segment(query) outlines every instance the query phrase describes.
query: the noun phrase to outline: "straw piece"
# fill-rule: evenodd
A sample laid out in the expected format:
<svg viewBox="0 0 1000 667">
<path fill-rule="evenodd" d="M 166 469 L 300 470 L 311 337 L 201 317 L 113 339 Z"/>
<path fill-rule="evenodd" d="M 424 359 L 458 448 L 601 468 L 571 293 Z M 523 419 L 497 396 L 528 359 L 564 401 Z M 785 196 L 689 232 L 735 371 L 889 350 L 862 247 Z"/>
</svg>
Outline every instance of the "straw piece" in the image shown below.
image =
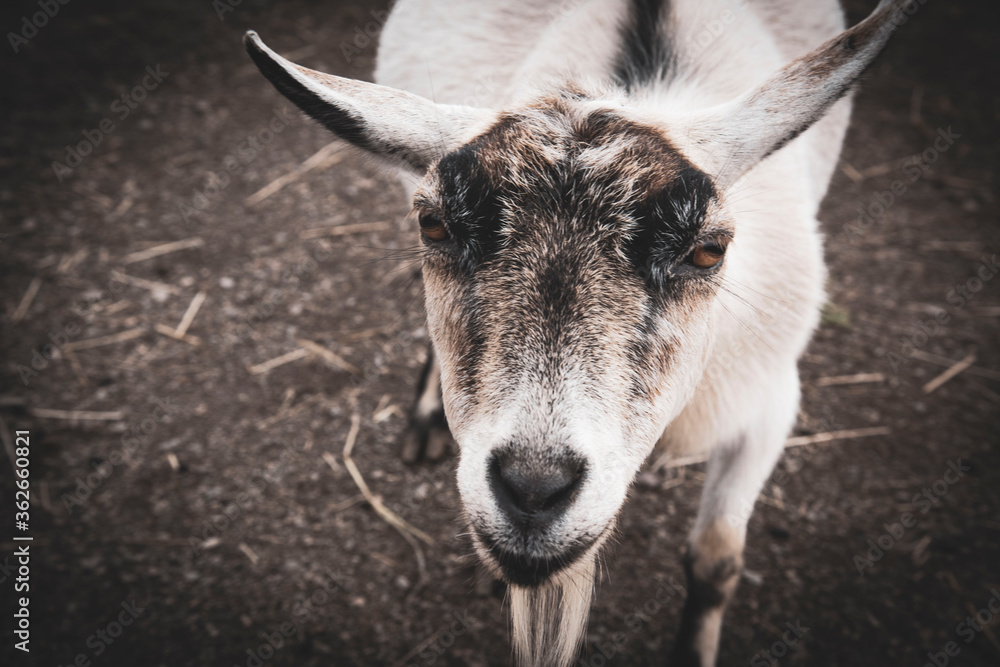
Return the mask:
<svg viewBox="0 0 1000 667">
<path fill-rule="evenodd" d="M 386 507 L 378 496 L 374 495 L 370 490 L 363 477 L 351 458 L 345 457 L 344 464 L 356 484 L 369 503 L 384 520 L 399 531 L 417 538 L 429 545 L 435 544 L 433 538 L 423 531 L 413 526 Z"/>
<path fill-rule="evenodd" d="M 12 322 L 16 324 L 24 318 L 28 311 L 40 288 L 42 282 L 40 277 L 34 277 L 30 283 L 12 316 Z"/>
<path fill-rule="evenodd" d="M 923 391 L 928 394 L 932 393 L 941 386 L 967 369 L 973 364 L 976 358 L 975 353 L 971 353 L 963 359 L 955 363 L 943 373 L 929 382 L 923 387 Z"/>
<path fill-rule="evenodd" d="M 304 339 L 298 339 L 299 344 L 311 353 L 316 355 L 322 358 L 329 363 L 343 370 L 356 375 L 360 375 L 361 371 L 355 366 L 330 350 L 312 341 Z"/>
<path fill-rule="evenodd" d="M 145 334 L 147 330 L 141 326 L 118 333 L 92 339 L 67 343 L 62 349 L 73 352 L 71 351 L 85 350 L 130 340 L 137 338 Z"/>
<path fill-rule="evenodd" d="M 386 393 L 382 395 L 373 411 L 373 419 L 374 421 L 374 416 L 384 409 L 390 403 L 391 399 L 391 394 Z"/>
<path fill-rule="evenodd" d="M 207 294 L 203 291 L 199 291 L 192 300 L 184 314 L 181 321 L 176 328 L 176 333 L 183 338 L 206 298 Z"/>
<path fill-rule="evenodd" d="M 308 356 L 308 351 L 304 348 L 299 348 L 278 357 L 253 366 L 249 367 L 251 374 L 257 375 L 265 373 L 277 367 Z"/>
<path fill-rule="evenodd" d="M 260 557 L 256 554 L 252 548 L 246 544 L 241 542 L 237 547 L 246 555 L 253 565 L 257 565 L 260 561 Z"/>
<path fill-rule="evenodd" d="M 919 350 L 913 350 L 911 356 L 920 360 L 947 367 L 954 365 L 956 361 L 947 357 Z M 1000 372 L 978 367 L 973 365 L 965 370 L 966 373 L 989 379 L 1000 381 Z"/>
<path fill-rule="evenodd" d="M 200 247 L 204 245 L 203 239 L 199 237 L 193 237 L 186 239 L 160 245 L 144 250 L 131 253 L 125 256 L 121 263 L 126 265 L 142 261 L 188 248 Z"/>
<path fill-rule="evenodd" d="M 419 539 L 429 545 L 434 545 L 434 539 L 426 533 L 410 524 L 393 512 L 382 503 L 381 498 L 372 493 L 352 458 L 351 454 L 360 424 L 360 417 L 356 412 L 352 417 L 352 424 L 345 445 L 343 455 L 344 464 L 359 489 L 369 503 L 384 520 L 400 532 Z"/>
<path fill-rule="evenodd" d="M 354 447 L 360 426 L 360 416 L 356 413 L 352 415 L 352 422 L 345 443 L 342 456 L 346 459 L 350 458 Z"/>
<path fill-rule="evenodd" d="M 202 341 L 199 337 L 188 334 L 181 335 L 175 329 L 163 324 L 158 323 L 154 325 L 154 329 L 158 332 L 172 338 L 186 342 L 194 346 L 200 346 Z"/>
<path fill-rule="evenodd" d="M 392 228 L 392 223 L 381 221 L 379 222 L 374 222 L 329 226 L 314 228 L 305 230 L 300 233 L 300 238 L 304 240 L 325 237 L 334 237 L 374 231 L 378 231 Z"/>
<path fill-rule="evenodd" d="M 119 275 L 122 279 L 135 286 L 147 289 L 151 291 L 164 291 L 176 295 L 180 294 L 183 291 L 179 288 L 169 284 L 120 273 Z"/>
<path fill-rule="evenodd" d="M 342 470 L 334 455 L 328 452 L 324 452 L 321 456 L 328 465 L 335 473 L 339 473 Z"/>
<path fill-rule="evenodd" d="M 392 331 L 392 327 L 388 326 L 383 326 L 381 327 L 376 327 L 367 329 L 349 334 L 346 335 L 345 339 L 350 342 L 361 340 L 366 340 L 381 333 Z"/>
<path fill-rule="evenodd" d="M 82 248 L 73 254 L 67 254 L 59 263 L 56 269 L 58 273 L 64 274 L 71 271 L 89 255 L 89 248 Z"/>
<path fill-rule="evenodd" d="M 327 508 L 327 512 L 336 513 L 350 508 L 365 501 L 364 494 L 359 493 L 345 500 L 335 504 Z"/>
<path fill-rule="evenodd" d="M 392 404 L 378 411 L 373 414 L 372 421 L 377 424 L 387 420 L 394 415 L 404 416 L 402 409 L 398 405 Z"/>
<path fill-rule="evenodd" d="M 313 169 L 323 169 L 339 162 L 344 157 L 339 153 L 343 148 L 343 142 L 335 141 L 325 146 L 292 171 L 276 179 L 248 197 L 244 200 L 245 206 L 255 206 Z"/>
<path fill-rule="evenodd" d="M 119 411 L 109 411 L 105 412 L 97 411 L 65 410 L 37 408 L 33 408 L 29 411 L 32 415 L 41 418 L 45 418 L 78 421 L 121 421 L 124 417 L 123 413 Z"/>
<path fill-rule="evenodd" d="M 694 455 L 683 457 L 673 458 L 668 455 L 662 458 L 653 466 L 652 471 L 655 472 L 664 469 L 669 469 L 680 468 L 708 461 L 708 455 Z"/>
<path fill-rule="evenodd" d="M 135 203 L 135 199 L 130 194 L 123 199 L 113 211 L 109 214 L 108 219 L 110 221 L 116 220 L 129 211 Z"/>
<path fill-rule="evenodd" d="M 849 178 L 856 183 L 862 182 L 865 178 L 864 175 L 851 165 L 845 161 L 842 161 L 841 168 L 842 172 Z"/>
<path fill-rule="evenodd" d="M 78 381 L 82 387 L 87 388 L 89 385 L 84 371 L 79 359 L 73 351 L 69 350 L 64 350 L 65 356 L 69 362 L 72 370 Z"/>
<path fill-rule="evenodd" d="M 289 419 L 298 415 L 310 408 L 314 404 L 324 399 L 322 395 L 313 395 L 303 400 L 297 405 L 290 407 L 290 403 L 285 405 L 275 414 L 258 422 L 257 427 L 260 430 L 264 430 L 283 420 Z"/>
<path fill-rule="evenodd" d="M 785 447 L 788 448 L 823 443 L 837 440 L 854 439 L 877 436 L 890 435 L 892 431 L 887 427 L 869 427 L 871 428 L 852 429 L 835 431 L 815 434 L 814 435 L 793 437 L 786 440 Z"/>
<path fill-rule="evenodd" d="M 885 380 L 884 374 L 880 373 L 864 373 L 851 375 L 824 377 L 817 379 L 815 385 L 819 387 L 828 386 L 845 385 L 871 383 L 879 383 Z"/>
<path fill-rule="evenodd" d="M 79 182 L 78 182 L 71 187 L 73 191 L 88 197 L 97 203 L 103 208 L 107 209 L 111 209 L 115 204 L 114 200 L 109 197 L 86 186 Z"/>
</svg>

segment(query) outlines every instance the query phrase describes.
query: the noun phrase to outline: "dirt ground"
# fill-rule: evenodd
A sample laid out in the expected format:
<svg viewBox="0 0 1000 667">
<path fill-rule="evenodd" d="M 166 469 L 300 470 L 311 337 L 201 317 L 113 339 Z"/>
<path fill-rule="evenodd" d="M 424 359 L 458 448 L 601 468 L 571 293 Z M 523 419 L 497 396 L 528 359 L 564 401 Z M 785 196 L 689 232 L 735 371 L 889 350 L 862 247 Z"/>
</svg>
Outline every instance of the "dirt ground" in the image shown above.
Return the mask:
<svg viewBox="0 0 1000 667">
<path fill-rule="evenodd" d="M 402 189 L 349 150 L 321 151 L 331 137 L 292 109 L 252 67 L 239 42 L 244 29 L 255 28 L 276 49 L 315 69 L 369 79 L 381 5 L 352 1 L 130 3 L 101 1 L 66 4 L 16 52 L 4 44 L 0 210 L 0 414 L 4 433 L 31 431 L 31 654 L 12 649 L 13 577 L 1 572 L 4 665 L 506 665 L 511 658 L 501 592 L 477 593 L 475 568 L 458 517 L 453 458 L 408 466 L 397 456 L 427 339 Z M 920 665 L 924 664 L 1000 665 L 1000 622 L 974 627 L 965 621 L 1000 591 L 1000 280 L 976 276 L 1000 248 L 996 187 L 1000 110 L 996 3 L 930 1 L 903 29 L 863 84 L 842 162 L 821 215 L 827 238 L 830 302 L 821 328 L 801 364 L 805 398 L 797 435 L 881 427 L 883 434 L 788 450 L 750 521 L 745 577 L 724 628 L 719 665 L 767 665 L 766 650 L 784 665 Z M 678 623 L 682 596 L 657 604 L 656 588 L 683 579 L 678 555 L 701 491 L 702 466 L 643 472 L 622 517 L 619 544 L 608 554 L 581 665 L 663 665 Z M 372 491 L 400 516 L 428 533 L 424 582 L 412 547 L 359 496 L 342 454 L 353 414 L 361 415 L 353 458 Z M 3 455 L 1 564 L 13 559 L 13 463 Z M 19 31 L 36 4 L 22 1 L 0 9 L 4 31 Z M 923 388 L 953 363 L 975 354 L 973 365 L 928 394 Z M 270 370 L 253 367 L 303 348 L 303 339 L 337 356 L 302 352 Z M 829 384 L 823 378 L 865 373 L 883 377 L 856 384 Z M 852 20 L 875 3 L 849 1 Z M 859 223 L 858 209 L 874 207 L 877 218 Z M 204 298 L 192 321 L 181 324 L 191 304 Z M 183 241 L 166 255 L 142 252 Z M 290 174 L 283 188 L 253 195 Z M 331 225 L 362 225 L 332 236 Z M 886 204 L 895 181 L 907 188 Z M 52 411 L 86 411 L 87 420 Z"/>
</svg>

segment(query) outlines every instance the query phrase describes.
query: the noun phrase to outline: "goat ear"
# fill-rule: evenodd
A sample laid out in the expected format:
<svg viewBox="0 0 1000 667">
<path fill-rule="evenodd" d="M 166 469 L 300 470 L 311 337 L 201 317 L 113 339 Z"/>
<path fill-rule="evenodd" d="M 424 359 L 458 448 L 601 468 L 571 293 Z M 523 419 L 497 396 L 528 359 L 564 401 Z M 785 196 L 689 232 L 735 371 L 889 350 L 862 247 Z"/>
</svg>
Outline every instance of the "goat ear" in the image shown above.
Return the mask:
<svg viewBox="0 0 1000 667">
<path fill-rule="evenodd" d="M 786 145 L 819 120 L 831 106 L 843 97 L 880 52 L 897 26 L 907 20 L 902 8 L 908 0 L 882 0 L 873 13 L 865 20 L 785 67 L 765 83 L 734 100 L 702 112 L 681 122 L 682 133 L 687 135 L 692 159 L 724 186 L 731 184 L 762 160 Z"/>
<path fill-rule="evenodd" d="M 457 148 L 484 128 L 496 115 L 488 110 L 471 107 L 437 104 L 419 96 L 384 86 L 330 75 L 299 66 L 283 58 L 265 45 L 253 30 L 244 35 L 244 44 L 250 56 L 262 73 L 278 90 L 303 111 L 342 139 L 391 163 L 421 174 L 448 152 Z"/>
</svg>

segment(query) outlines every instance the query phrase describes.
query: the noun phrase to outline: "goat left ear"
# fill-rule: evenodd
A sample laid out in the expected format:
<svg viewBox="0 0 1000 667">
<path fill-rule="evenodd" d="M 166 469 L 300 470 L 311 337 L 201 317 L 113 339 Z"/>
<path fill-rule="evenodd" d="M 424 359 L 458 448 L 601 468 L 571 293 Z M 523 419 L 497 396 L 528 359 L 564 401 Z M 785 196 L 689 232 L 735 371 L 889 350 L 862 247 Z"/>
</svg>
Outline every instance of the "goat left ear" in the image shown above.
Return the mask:
<svg viewBox="0 0 1000 667">
<path fill-rule="evenodd" d="M 487 126 L 496 117 L 492 111 L 472 107 L 438 104 L 416 95 L 384 86 L 330 75 L 299 66 L 283 58 L 265 45 L 253 30 L 244 35 L 244 44 L 250 56 L 262 73 L 278 90 L 307 114 L 343 139 L 394 165 L 421 174 L 452 150 L 457 148 Z"/>
<path fill-rule="evenodd" d="M 691 158 L 725 187 L 731 184 L 762 160 L 786 145 L 819 120 L 831 106 L 844 96 L 883 48 L 896 27 L 907 20 L 902 8 L 909 0 L 881 0 L 874 12 L 865 20 L 785 67 L 768 81 L 731 102 L 720 105 L 679 121 L 681 134 L 687 136 Z"/>
</svg>

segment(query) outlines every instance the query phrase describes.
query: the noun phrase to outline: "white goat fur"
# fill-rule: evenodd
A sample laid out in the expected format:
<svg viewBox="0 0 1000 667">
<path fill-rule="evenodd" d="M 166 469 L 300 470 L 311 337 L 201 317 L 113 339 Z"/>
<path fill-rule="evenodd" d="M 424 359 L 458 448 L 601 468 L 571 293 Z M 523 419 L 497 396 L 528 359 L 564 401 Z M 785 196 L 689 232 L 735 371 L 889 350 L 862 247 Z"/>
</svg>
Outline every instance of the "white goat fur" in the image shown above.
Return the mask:
<svg viewBox="0 0 1000 667">
<path fill-rule="evenodd" d="M 750 202 L 736 217 L 737 238 L 727 256 L 727 276 L 745 287 L 744 294 L 766 317 L 736 299 L 721 297 L 726 308 L 716 308 L 713 326 L 715 338 L 709 369 L 695 394 L 663 434 L 660 444 L 681 456 L 744 437 L 740 451 L 720 452 L 713 457 L 694 535 L 716 517 L 727 517 L 743 537 L 749 510 L 783 449 L 784 441 L 795 421 L 800 395 L 796 363 L 817 323 L 824 296 L 825 269 L 816 214 L 836 164 L 849 120 L 851 101 L 845 98 L 807 132 L 758 166 L 729 190 Z M 498 109 L 514 108 L 559 75 L 575 82 L 603 81 L 620 45 L 619 27 L 629 4 L 618 0 L 471 2 L 464 0 L 399 0 L 382 32 L 375 81 L 443 103 Z M 648 90 L 628 101 L 632 117 L 644 116 L 669 129 L 671 119 L 736 98 L 845 28 L 838 0 L 672 0 L 674 32 L 681 40 L 672 47 L 682 55 L 689 52 L 704 67 L 702 76 L 673 82 L 668 88 Z M 577 571 L 575 580 L 562 587 L 578 626 L 557 654 L 572 655 L 589 607 L 593 565 Z M 552 611 L 543 603 L 533 610 L 530 593 L 522 591 L 511 596 L 516 647 L 530 644 L 531 624 Z M 694 41 L 728 10 L 737 16 L 705 49 Z M 737 459 L 740 465 L 725 465 L 720 455 Z M 683 147 L 683 135 L 670 134 Z M 745 324 L 757 331 L 749 336 Z"/>
</svg>

